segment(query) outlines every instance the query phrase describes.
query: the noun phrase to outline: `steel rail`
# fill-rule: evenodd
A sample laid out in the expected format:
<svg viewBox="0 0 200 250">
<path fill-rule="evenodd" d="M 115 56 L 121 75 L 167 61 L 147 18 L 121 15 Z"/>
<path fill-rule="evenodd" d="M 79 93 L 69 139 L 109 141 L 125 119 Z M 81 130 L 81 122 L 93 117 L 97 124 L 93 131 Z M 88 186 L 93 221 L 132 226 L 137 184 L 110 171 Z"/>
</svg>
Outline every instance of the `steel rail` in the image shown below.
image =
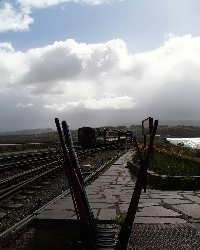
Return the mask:
<svg viewBox="0 0 200 250">
<path fill-rule="evenodd" d="M 23 232 L 22 233 L 29 227 L 33 224 L 34 226 L 34 217 L 39 213 L 45 209 L 45 207 L 51 204 L 52 204 L 60 198 L 61 198 L 69 194 L 69 189 L 67 189 L 67 190 L 47 203 L 40 208 L 35 211 L 31 214 L 26 217 L 14 225 L 4 231 L 5 232 L 0 233 L 0 245 L 6 245 L 6 241 L 7 242 L 11 240 L 15 240 L 19 232 Z M 102 165 L 91 174 L 88 176 L 84 178 L 86 186 L 87 185 L 88 185 L 93 181 L 103 172 L 104 172 L 107 167 L 115 160 L 119 157 L 114 156 L 114 157 Z"/>
<path fill-rule="evenodd" d="M 6 192 L 2 192 L 4 193 L 0 195 L 0 202 L 6 198 L 12 195 L 26 186 L 36 181 L 42 177 L 43 177 L 53 172 L 59 168 L 61 168 L 60 164 L 59 166 L 57 166 L 42 173 L 34 177 L 32 177 L 29 179 L 22 182 L 18 184 L 13 187 L 10 188 L 10 190 L 6 190 Z"/>
<path fill-rule="evenodd" d="M 10 185 L 15 184 L 15 182 L 23 177 L 25 177 L 29 175 L 37 172 L 42 170 L 43 169 L 47 168 L 52 165 L 58 162 L 56 161 L 52 161 L 54 162 L 49 163 L 33 169 L 25 171 L 21 173 L 14 175 L 10 177 L 4 178 L 4 179 L 0 181 L 0 188 L 5 188 L 9 186 Z"/>
<path fill-rule="evenodd" d="M 19 169 L 28 167 L 32 167 L 37 164 L 40 163 L 44 163 L 46 161 L 50 162 L 50 160 L 52 160 L 56 158 L 56 156 L 52 156 L 50 157 L 46 156 L 43 158 L 38 158 L 34 159 L 33 157 L 33 159 L 20 161 L 7 163 L 3 165 L 0 165 L 0 173 L 2 173 L 16 168 L 17 166 L 17 170 L 19 167 Z"/>
<path fill-rule="evenodd" d="M 14 193 L 18 191 L 25 186 L 30 183 L 33 182 L 39 178 L 54 171 L 55 170 L 56 170 L 61 167 L 59 166 L 57 166 L 50 169 L 40 174 L 40 172 L 37 176 L 29 177 L 29 179 L 24 180 L 20 181 L 21 177 L 22 178 L 25 178 L 34 173 L 36 173 L 45 169 L 53 165 L 55 165 L 59 163 L 57 160 L 55 161 L 54 161 L 36 168 L 30 169 L 32 170 L 25 171 L 22 173 L 17 174 L 10 177 L 5 178 L 2 180 L 0 180 L 0 201 L 1 201 Z M 80 152 L 79 157 L 84 156 L 82 155 L 87 156 L 94 153 L 105 150 L 105 148 L 98 148 L 94 149 L 91 149 L 84 152 Z M 83 171 L 83 175 L 86 176 L 92 172 L 87 173 Z M 17 181 L 19 181 L 21 182 L 17 183 Z"/>
<path fill-rule="evenodd" d="M 0 159 L 0 163 L 4 163 L 8 161 L 13 161 L 11 160 L 16 161 L 18 159 L 26 158 L 30 157 L 41 156 L 52 154 L 52 152 L 55 152 L 55 150 L 44 150 L 46 151 L 42 150 L 44 151 L 35 151 L 34 153 L 34 151 L 19 153 L 10 153 L 7 155 L 1 156 Z"/>
<path fill-rule="evenodd" d="M 30 164 L 30 167 L 36 165 L 34 164 L 45 162 L 43 161 L 48 161 L 48 159 L 51 159 L 52 160 L 56 158 L 56 156 L 51 156 L 50 158 L 47 156 L 46 156 L 42 158 L 36 158 L 19 161 L 15 162 L 7 163 L 3 165 L 0 165 L 0 173 L 8 171 L 13 169 L 24 168 Z"/>
</svg>

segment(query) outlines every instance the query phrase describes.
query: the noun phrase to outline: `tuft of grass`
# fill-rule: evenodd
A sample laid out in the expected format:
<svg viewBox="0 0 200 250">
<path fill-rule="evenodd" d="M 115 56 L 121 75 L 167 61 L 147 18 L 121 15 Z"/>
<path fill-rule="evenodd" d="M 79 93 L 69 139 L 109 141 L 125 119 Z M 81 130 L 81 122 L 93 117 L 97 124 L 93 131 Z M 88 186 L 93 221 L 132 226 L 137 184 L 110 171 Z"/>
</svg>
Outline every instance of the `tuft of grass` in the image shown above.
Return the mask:
<svg viewBox="0 0 200 250">
<path fill-rule="evenodd" d="M 122 212 L 119 210 L 118 210 L 115 218 L 115 222 L 117 225 L 121 225 L 125 222 L 126 214 L 127 213 Z"/>
</svg>

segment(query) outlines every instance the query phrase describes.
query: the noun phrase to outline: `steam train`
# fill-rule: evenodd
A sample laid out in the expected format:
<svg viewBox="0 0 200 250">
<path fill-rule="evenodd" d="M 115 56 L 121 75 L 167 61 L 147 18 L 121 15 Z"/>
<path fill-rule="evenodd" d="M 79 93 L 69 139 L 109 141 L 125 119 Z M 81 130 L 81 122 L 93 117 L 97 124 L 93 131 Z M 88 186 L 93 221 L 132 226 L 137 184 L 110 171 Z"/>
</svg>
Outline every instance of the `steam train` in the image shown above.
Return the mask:
<svg viewBox="0 0 200 250">
<path fill-rule="evenodd" d="M 96 128 L 86 127 L 82 127 L 78 129 L 78 143 L 83 149 L 97 147 L 106 145 L 115 144 L 123 144 L 132 142 L 133 136 L 133 135 L 132 131 L 122 131 L 114 129 L 110 129 L 106 128 L 102 129 Z"/>
</svg>

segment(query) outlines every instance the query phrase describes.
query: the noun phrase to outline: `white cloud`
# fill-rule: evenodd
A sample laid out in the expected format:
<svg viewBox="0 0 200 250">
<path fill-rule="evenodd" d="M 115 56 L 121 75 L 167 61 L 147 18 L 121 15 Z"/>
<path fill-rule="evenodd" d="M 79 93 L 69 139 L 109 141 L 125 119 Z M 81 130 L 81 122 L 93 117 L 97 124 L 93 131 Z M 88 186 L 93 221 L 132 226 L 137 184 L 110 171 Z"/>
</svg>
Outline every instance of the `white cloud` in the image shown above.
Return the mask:
<svg viewBox="0 0 200 250">
<path fill-rule="evenodd" d="M 34 8 L 44 8 L 55 5 L 68 2 L 81 3 L 83 3 L 91 5 L 107 4 L 113 2 L 117 0 L 17 0 L 18 3 L 23 6 Z"/>
<path fill-rule="evenodd" d="M 63 104 L 58 104 L 54 103 L 52 104 L 48 104 L 44 105 L 44 107 L 51 110 L 60 111 L 68 110 L 74 108 L 78 107 L 80 105 L 79 102 L 67 102 Z"/>
<path fill-rule="evenodd" d="M 13 48 L 11 43 L 3 42 L 4 43 L 0 43 L 0 50 L 7 52 L 14 52 L 14 48 Z"/>
<path fill-rule="evenodd" d="M 21 109 L 29 108 L 35 106 L 31 103 L 27 103 L 25 104 L 23 103 L 19 103 L 15 106 L 18 108 L 23 108 Z"/>
<path fill-rule="evenodd" d="M 89 4 L 90 5 L 94 5 L 107 4 L 116 1 L 121 1 L 119 0 L 14 0 L 12 4 L 11 5 L 11 1 L 8 0 L 3 3 L 0 3 L 0 32 L 11 31 L 21 31 L 29 29 L 29 27 L 34 21 L 31 15 L 33 9 L 38 9 L 47 8 L 51 6 L 69 2 Z"/>
<path fill-rule="evenodd" d="M 45 108 L 56 111 L 65 111 L 77 108 L 79 109 L 98 110 L 117 110 L 130 109 L 134 107 L 135 103 L 132 97 L 124 96 L 121 96 L 117 97 L 105 97 L 101 99 L 97 99 L 93 98 L 94 99 L 89 99 L 78 101 L 62 103 L 58 104 L 54 103 L 52 104 L 48 104 L 44 105 Z"/>
<path fill-rule="evenodd" d="M 79 43 L 72 39 L 53 43 L 44 47 L 32 49 L 24 52 L 14 50 L 10 44 L 0 44 L 0 73 L 1 77 L 0 86 L 0 93 L 16 93 L 18 99 L 21 98 L 27 102 L 19 101 L 16 103 L 33 103 L 35 111 L 37 108 L 41 112 L 55 112 L 66 113 L 70 112 L 76 114 L 80 111 L 83 112 L 92 112 L 96 115 L 101 113 L 102 117 L 110 119 L 116 111 L 120 122 L 121 117 L 129 119 L 155 114 L 166 119 L 193 119 L 199 115 L 199 111 L 200 101 L 199 97 L 200 89 L 200 37 L 194 37 L 190 35 L 186 35 L 181 37 L 175 36 L 170 36 L 166 42 L 160 47 L 154 50 L 134 54 L 129 52 L 124 41 L 119 39 L 109 41 L 105 43 L 93 44 Z"/>
<path fill-rule="evenodd" d="M 0 6 L 0 32 L 9 31 L 18 31 L 27 30 L 29 27 L 33 22 L 33 20 L 31 16 L 30 15 L 30 10 L 31 9 L 22 7 L 18 8 L 15 8 L 14 6 L 7 2 L 8 3 L 4 3 L 4 5 Z"/>
<path fill-rule="evenodd" d="M 116 110 L 125 109 L 131 109 L 134 107 L 135 103 L 133 100 L 133 98 L 128 96 L 120 96 L 118 97 L 106 97 L 98 100 L 96 99 L 90 99 L 85 101 L 84 106 L 87 109 L 99 110 L 106 109 L 104 110 L 113 109 L 118 109 Z"/>
</svg>

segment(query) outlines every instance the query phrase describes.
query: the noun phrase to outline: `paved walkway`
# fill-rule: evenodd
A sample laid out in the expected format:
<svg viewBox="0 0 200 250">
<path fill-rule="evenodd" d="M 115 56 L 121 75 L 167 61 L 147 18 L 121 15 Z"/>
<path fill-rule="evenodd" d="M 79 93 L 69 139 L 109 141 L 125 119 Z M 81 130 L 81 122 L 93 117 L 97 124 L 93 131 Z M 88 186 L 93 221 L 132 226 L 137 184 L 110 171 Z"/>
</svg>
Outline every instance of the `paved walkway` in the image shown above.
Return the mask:
<svg viewBox="0 0 200 250">
<path fill-rule="evenodd" d="M 157 223 L 161 224 L 166 223 L 172 224 L 193 223 L 198 226 L 200 222 L 200 191 L 196 192 L 190 191 L 169 191 L 147 190 L 147 192 L 142 194 L 140 200 L 138 211 L 136 215 L 135 223 L 143 223 L 148 224 Z M 103 220 L 114 220 L 119 211 L 126 213 L 134 187 L 134 183 L 131 178 L 129 171 L 126 167 L 127 161 L 131 160 L 132 156 L 132 151 L 129 151 L 118 159 L 112 166 L 90 185 L 86 189 L 89 201 L 93 209 L 96 218 Z M 64 219 L 75 218 L 75 214 L 73 204 L 70 196 L 64 193 L 61 197 L 43 209 L 41 211 L 37 216 L 38 219 L 53 219 L 57 220 Z"/>
</svg>

